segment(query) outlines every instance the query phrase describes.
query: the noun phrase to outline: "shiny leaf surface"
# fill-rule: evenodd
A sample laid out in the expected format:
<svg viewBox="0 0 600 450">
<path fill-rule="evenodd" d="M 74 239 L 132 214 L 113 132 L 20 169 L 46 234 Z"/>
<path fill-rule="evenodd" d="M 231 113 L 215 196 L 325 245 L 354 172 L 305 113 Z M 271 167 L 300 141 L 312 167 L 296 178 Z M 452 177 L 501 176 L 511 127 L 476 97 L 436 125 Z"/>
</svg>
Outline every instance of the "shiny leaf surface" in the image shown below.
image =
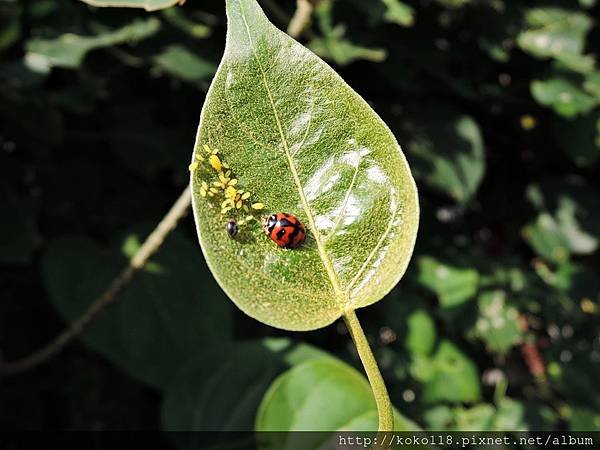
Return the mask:
<svg viewBox="0 0 600 450">
<path fill-rule="evenodd" d="M 231 0 L 226 2 L 229 24 L 225 54 L 204 104 L 194 157 L 205 155 L 203 145 L 219 150 L 219 163 L 203 161 L 192 171 L 193 203 L 199 238 L 207 261 L 217 280 L 233 301 L 247 314 L 267 324 L 285 329 L 304 330 L 322 327 L 336 320 L 346 310 L 365 306 L 378 301 L 399 281 L 407 266 L 414 244 L 418 222 L 418 206 L 416 188 L 406 161 L 392 133 L 367 104 L 326 63 L 271 25 L 254 0 Z M 307 240 L 303 246 L 294 250 L 281 249 L 265 235 L 257 220 L 242 227 L 235 239 L 229 239 L 224 229 L 228 218 L 240 219 L 246 215 L 240 208 L 220 215 L 221 202 L 225 199 L 224 187 L 219 187 L 214 197 L 207 196 L 202 184 L 218 183 L 217 170 L 222 162 L 229 165 L 235 189 L 251 192 L 250 202 L 264 203 L 266 213 L 285 212 L 295 214 L 307 227 Z"/>
<path fill-rule="evenodd" d="M 373 396 L 367 380 L 353 368 L 345 363 L 331 359 L 318 359 L 303 363 L 289 370 L 276 379 L 262 400 L 256 420 L 256 431 L 334 431 L 338 430 L 369 431 L 377 431 L 377 412 Z M 324 445 L 327 438 L 326 434 L 308 434 L 304 433 L 286 434 L 274 433 L 269 440 L 271 445 L 264 448 L 272 449 L 308 449 L 331 448 Z M 418 426 L 395 411 L 395 431 L 418 430 Z"/>
</svg>

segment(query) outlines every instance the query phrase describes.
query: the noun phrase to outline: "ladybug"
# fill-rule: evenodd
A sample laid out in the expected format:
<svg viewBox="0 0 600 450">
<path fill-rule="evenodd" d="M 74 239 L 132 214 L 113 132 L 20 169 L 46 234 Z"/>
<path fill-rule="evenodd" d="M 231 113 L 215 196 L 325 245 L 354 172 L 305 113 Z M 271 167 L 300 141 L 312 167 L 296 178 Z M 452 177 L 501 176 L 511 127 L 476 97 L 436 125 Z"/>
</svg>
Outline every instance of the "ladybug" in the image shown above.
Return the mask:
<svg viewBox="0 0 600 450">
<path fill-rule="evenodd" d="M 299 219 L 293 215 L 281 212 L 279 212 L 266 218 L 264 222 L 264 229 L 267 235 L 279 246 L 283 248 L 297 248 L 304 242 L 306 235 L 305 227 Z"/>
<path fill-rule="evenodd" d="M 233 239 L 237 234 L 238 232 L 238 226 L 235 220 L 229 220 L 227 223 L 225 228 L 227 233 L 229 237 Z"/>
</svg>

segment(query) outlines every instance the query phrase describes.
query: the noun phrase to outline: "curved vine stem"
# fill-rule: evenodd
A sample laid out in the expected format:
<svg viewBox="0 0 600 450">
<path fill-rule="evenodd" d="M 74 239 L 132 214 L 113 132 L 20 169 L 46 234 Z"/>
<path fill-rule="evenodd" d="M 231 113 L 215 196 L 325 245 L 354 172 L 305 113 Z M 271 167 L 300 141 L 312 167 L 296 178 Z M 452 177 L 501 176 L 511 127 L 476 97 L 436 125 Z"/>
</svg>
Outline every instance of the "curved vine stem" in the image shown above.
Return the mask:
<svg viewBox="0 0 600 450">
<path fill-rule="evenodd" d="M 388 432 L 393 431 L 394 425 L 393 409 L 388 392 L 378 366 L 354 309 L 344 314 L 344 320 L 354 342 L 371 386 L 375 399 L 378 411 L 379 423 L 378 432 Z"/>
<path fill-rule="evenodd" d="M 293 16 L 290 21 L 287 29 L 287 33 L 293 38 L 298 39 L 302 33 L 310 24 L 313 11 L 313 0 L 297 0 L 297 4 L 296 9 Z"/>
<path fill-rule="evenodd" d="M 147 238 L 130 260 L 128 264 L 118 276 L 113 280 L 109 286 L 90 306 L 85 313 L 54 339 L 28 356 L 13 362 L 4 363 L 0 362 L 0 375 L 6 375 L 17 374 L 34 368 L 47 361 L 62 351 L 71 341 L 80 336 L 95 319 L 109 306 L 115 303 L 118 298 L 118 294 L 129 284 L 139 270 L 144 267 L 149 258 L 159 249 L 167 236 L 176 226 L 180 219 L 185 216 L 191 203 L 191 194 L 189 184 L 171 208 Z"/>
</svg>

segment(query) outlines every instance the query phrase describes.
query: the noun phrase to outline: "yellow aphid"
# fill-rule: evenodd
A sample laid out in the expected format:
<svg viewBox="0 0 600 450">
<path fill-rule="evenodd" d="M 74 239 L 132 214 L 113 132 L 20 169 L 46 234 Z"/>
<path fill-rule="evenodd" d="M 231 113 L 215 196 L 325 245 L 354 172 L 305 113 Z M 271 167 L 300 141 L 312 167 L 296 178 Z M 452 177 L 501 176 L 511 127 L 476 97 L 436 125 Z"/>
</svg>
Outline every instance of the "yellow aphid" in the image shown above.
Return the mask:
<svg viewBox="0 0 600 450">
<path fill-rule="evenodd" d="M 241 195 L 241 199 L 244 200 L 248 199 L 251 195 L 249 192 L 245 192 Z"/>
<path fill-rule="evenodd" d="M 209 158 L 209 162 L 212 167 L 218 172 L 222 171 L 223 167 L 221 162 L 218 156 L 214 154 L 210 154 L 212 155 Z"/>
<path fill-rule="evenodd" d="M 259 210 L 265 209 L 264 208 L 264 204 L 259 202 L 258 202 L 251 205 L 252 209 Z"/>
<path fill-rule="evenodd" d="M 230 199 L 235 199 L 237 195 L 237 193 L 236 189 L 232 186 L 228 186 L 225 191 L 225 195 Z"/>
<path fill-rule="evenodd" d="M 209 189 L 207 184 L 204 180 L 203 182 L 202 180 L 200 188 L 200 193 L 202 197 L 206 197 L 208 190 Z"/>
<path fill-rule="evenodd" d="M 195 171 L 198 167 L 199 164 L 198 161 L 194 161 L 188 166 L 188 170 L 191 172 Z"/>
<path fill-rule="evenodd" d="M 206 152 L 206 153 L 215 155 L 219 153 L 219 150 L 215 149 L 211 149 L 207 144 L 204 144 L 203 147 Z"/>
<path fill-rule="evenodd" d="M 204 161 L 204 156 L 203 158 L 200 154 L 196 154 L 195 158 L 199 161 L 202 161 L 200 162 Z"/>
<path fill-rule="evenodd" d="M 240 200 L 238 200 L 236 204 L 236 208 L 239 209 L 242 207 L 242 201 Z"/>
<path fill-rule="evenodd" d="M 231 186 L 233 186 L 237 185 L 238 181 L 238 180 L 234 178 L 235 179 L 231 179 L 228 184 Z"/>
</svg>

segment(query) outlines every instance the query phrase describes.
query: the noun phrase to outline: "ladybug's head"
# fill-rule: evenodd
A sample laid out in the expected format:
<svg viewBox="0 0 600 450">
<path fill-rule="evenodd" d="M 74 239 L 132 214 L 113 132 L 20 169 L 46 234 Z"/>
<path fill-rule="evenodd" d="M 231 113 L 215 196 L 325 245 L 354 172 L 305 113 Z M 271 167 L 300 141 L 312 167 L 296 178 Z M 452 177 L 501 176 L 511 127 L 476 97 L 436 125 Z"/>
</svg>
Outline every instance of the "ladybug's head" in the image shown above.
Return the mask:
<svg viewBox="0 0 600 450">
<path fill-rule="evenodd" d="M 270 234 L 277 222 L 277 215 L 273 214 L 269 216 L 265 216 L 263 222 L 263 228 L 265 232 L 265 233 Z"/>
</svg>

